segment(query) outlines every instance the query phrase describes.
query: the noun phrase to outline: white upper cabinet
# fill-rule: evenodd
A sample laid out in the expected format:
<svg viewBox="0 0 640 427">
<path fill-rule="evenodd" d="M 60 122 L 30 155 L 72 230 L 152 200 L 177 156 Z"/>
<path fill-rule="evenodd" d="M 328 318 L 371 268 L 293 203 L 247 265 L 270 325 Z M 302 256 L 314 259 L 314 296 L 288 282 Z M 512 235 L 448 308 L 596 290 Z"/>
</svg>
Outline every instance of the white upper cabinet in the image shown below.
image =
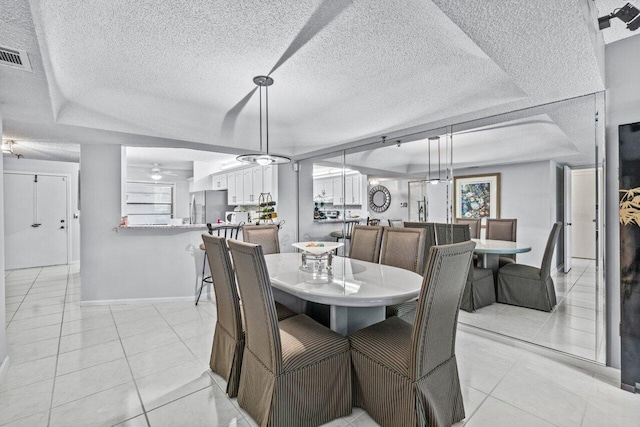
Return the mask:
<svg viewBox="0 0 640 427">
<path fill-rule="evenodd" d="M 229 205 L 257 205 L 259 202 L 260 193 L 270 193 L 273 201 L 277 201 L 277 187 L 278 183 L 277 176 L 277 166 L 270 165 L 264 167 L 258 166 L 240 170 L 227 174 L 228 201 Z"/>
<path fill-rule="evenodd" d="M 219 174 L 215 175 L 212 175 L 212 189 L 215 190 L 227 190 L 228 187 L 227 182 L 227 174 Z"/>
<path fill-rule="evenodd" d="M 333 178 L 333 204 L 336 205 L 343 205 L 344 203 L 343 190 L 343 182 L 342 177 L 337 177 L 339 178 Z"/>
</svg>

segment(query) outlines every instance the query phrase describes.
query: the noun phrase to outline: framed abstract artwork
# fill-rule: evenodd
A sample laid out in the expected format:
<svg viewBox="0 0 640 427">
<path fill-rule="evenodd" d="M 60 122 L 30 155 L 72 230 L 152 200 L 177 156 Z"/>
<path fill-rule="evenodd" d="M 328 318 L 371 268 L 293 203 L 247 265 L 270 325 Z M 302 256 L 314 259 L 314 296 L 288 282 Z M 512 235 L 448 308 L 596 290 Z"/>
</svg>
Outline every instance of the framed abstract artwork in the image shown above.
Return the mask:
<svg viewBox="0 0 640 427">
<path fill-rule="evenodd" d="M 454 214 L 456 218 L 481 218 L 484 225 L 487 218 L 495 219 L 499 218 L 500 196 L 500 173 L 492 174 L 454 177 Z"/>
</svg>

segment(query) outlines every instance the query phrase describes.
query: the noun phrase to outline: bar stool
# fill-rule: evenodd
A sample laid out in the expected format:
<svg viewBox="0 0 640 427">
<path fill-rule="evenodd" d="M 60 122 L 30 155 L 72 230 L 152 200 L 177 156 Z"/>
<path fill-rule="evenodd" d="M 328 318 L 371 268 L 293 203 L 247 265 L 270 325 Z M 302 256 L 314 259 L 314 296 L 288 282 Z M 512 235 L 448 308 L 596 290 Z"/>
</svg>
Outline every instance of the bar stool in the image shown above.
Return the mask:
<svg viewBox="0 0 640 427">
<path fill-rule="evenodd" d="M 240 230 L 243 226 L 244 222 L 234 225 L 216 225 L 214 226 L 210 223 L 206 223 L 209 235 L 212 235 L 215 233 L 220 237 L 224 237 L 226 239 L 237 239 Z M 199 300 L 205 283 L 209 284 L 213 284 L 212 276 L 205 276 L 205 273 L 207 261 L 206 249 L 204 243 L 200 243 L 199 247 L 204 253 L 204 257 L 199 294 L 194 305 L 198 305 Z"/>
</svg>

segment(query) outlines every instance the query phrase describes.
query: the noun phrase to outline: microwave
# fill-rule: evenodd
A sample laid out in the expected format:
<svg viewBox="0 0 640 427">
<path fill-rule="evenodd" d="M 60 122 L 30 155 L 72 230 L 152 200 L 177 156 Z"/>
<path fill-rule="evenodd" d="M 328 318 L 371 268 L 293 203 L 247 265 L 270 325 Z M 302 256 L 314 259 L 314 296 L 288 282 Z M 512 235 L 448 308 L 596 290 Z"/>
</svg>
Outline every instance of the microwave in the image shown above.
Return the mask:
<svg viewBox="0 0 640 427">
<path fill-rule="evenodd" d="M 244 212 L 228 211 L 225 215 L 225 220 L 227 223 L 238 224 L 242 222 L 247 223 L 249 223 L 249 214 L 248 212 Z"/>
</svg>

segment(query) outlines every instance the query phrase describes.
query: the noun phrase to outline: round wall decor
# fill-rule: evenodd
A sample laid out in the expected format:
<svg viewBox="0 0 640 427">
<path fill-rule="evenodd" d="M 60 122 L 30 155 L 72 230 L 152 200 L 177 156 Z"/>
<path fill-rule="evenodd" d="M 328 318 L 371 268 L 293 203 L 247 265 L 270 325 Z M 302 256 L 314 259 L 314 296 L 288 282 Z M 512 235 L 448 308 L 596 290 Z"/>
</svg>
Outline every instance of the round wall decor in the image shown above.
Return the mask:
<svg viewBox="0 0 640 427">
<path fill-rule="evenodd" d="M 389 190 L 385 187 L 380 185 L 372 186 L 369 192 L 369 206 L 372 211 L 380 213 L 385 211 L 389 208 L 391 201 L 391 196 Z"/>
</svg>

